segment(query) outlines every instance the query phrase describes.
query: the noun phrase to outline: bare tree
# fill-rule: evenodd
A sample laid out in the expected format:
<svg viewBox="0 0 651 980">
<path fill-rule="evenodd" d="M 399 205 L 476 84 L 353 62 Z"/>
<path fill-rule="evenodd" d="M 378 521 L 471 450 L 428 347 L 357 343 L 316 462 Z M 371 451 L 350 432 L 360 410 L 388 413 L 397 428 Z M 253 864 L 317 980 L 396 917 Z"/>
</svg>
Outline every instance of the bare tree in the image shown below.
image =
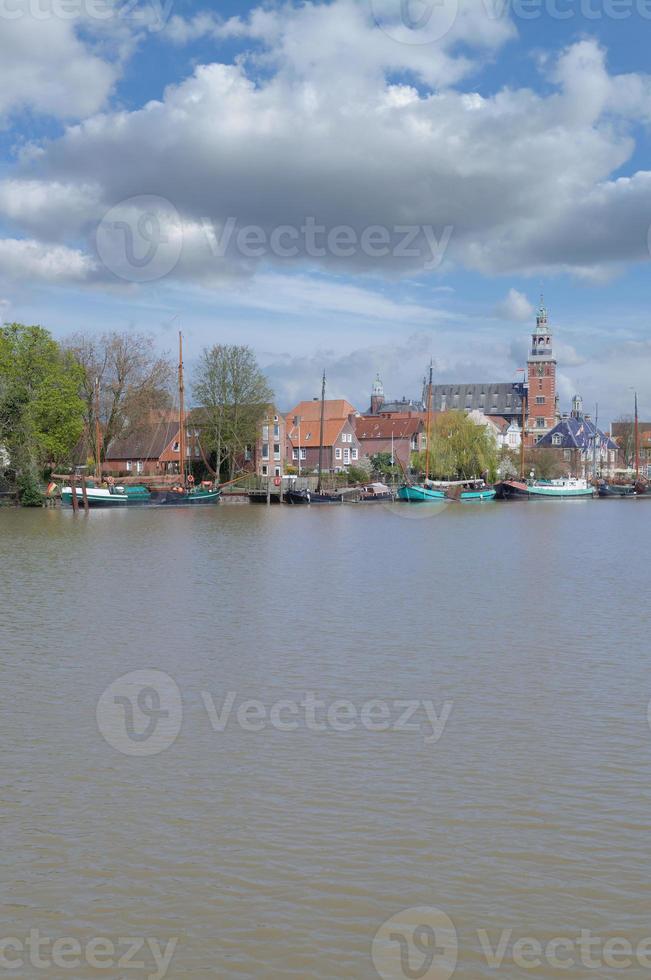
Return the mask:
<svg viewBox="0 0 651 980">
<path fill-rule="evenodd" d="M 86 405 L 85 420 L 88 434 L 96 460 L 95 430 L 96 412 L 95 403 L 96 383 L 99 387 L 99 412 L 104 449 L 115 439 L 126 436 L 150 419 L 153 411 L 170 409 L 172 403 L 171 390 L 173 367 L 169 358 L 156 352 L 153 339 L 150 335 L 133 332 L 110 332 L 96 337 L 89 334 L 76 334 L 69 338 L 66 345 L 82 369 L 82 396 Z"/>
<path fill-rule="evenodd" d="M 256 441 L 258 426 L 264 417 L 273 398 L 273 394 L 251 348 L 243 345 L 216 345 L 209 349 L 204 349 L 196 374 L 193 394 L 204 420 L 203 444 L 206 449 L 215 454 L 218 475 L 223 465 L 227 465 L 230 479 L 234 477 L 237 460 L 247 445 L 252 444 Z"/>
</svg>

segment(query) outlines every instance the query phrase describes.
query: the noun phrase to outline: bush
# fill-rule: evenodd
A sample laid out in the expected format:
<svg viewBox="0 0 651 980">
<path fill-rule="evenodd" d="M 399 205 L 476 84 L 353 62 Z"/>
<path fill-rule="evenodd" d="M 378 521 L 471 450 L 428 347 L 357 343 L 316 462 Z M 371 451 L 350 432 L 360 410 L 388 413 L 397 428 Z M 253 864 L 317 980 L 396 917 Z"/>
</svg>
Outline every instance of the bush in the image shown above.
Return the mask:
<svg viewBox="0 0 651 980">
<path fill-rule="evenodd" d="M 19 475 L 17 482 L 17 491 L 20 504 L 25 507 L 43 507 L 44 497 L 39 482 L 33 474 L 29 473 Z"/>
<path fill-rule="evenodd" d="M 350 483 L 357 483 L 362 484 L 368 482 L 369 475 L 367 471 L 361 467 L 357 466 L 350 466 L 348 469 L 348 478 Z"/>
</svg>

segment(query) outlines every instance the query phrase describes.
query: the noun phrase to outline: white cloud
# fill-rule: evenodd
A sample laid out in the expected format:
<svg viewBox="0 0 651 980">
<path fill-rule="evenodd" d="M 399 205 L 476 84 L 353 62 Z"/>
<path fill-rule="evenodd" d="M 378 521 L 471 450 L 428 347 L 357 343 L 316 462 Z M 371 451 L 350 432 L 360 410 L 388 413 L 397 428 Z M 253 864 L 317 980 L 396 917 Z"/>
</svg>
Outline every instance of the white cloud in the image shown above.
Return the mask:
<svg viewBox="0 0 651 980">
<path fill-rule="evenodd" d="M 64 119 L 80 118 L 96 111 L 105 103 L 117 79 L 118 67 L 94 52 L 89 44 L 81 40 L 77 32 L 80 23 L 56 17 L 52 13 L 46 17 L 36 18 L 26 13 L 15 19 L 9 19 L 5 16 L 1 18 L 0 44 L 0 119 L 18 111 L 28 110 Z"/>
<path fill-rule="evenodd" d="M 250 48 L 233 64 L 199 65 L 192 75 L 140 109 L 95 115 L 67 129 L 63 137 L 25 154 L 11 181 L 0 186 L 0 213 L 32 237 L 77 246 L 85 239 L 89 255 L 94 254 L 92 225 L 113 205 L 135 195 L 158 195 L 178 210 L 184 228 L 182 253 L 169 276 L 213 286 L 273 269 L 289 272 L 305 266 L 349 274 L 372 272 L 387 276 L 423 274 L 430 253 L 422 233 L 416 240 L 417 255 L 371 257 L 359 248 L 350 257 L 306 255 L 305 247 L 292 259 L 267 254 L 256 261 L 232 249 L 217 262 L 205 233 L 204 218 L 219 227 L 231 216 L 241 226 L 258 225 L 267 237 L 282 224 L 300 228 L 309 216 L 328 229 L 350 224 L 358 236 L 367 227 L 427 226 L 438 239 L 449 228 L 450 238 L 440 272 L 456 264 L 490 275 L 568 272 L 585 279 L 604 279 L 628 263 L 648 260 L 647 227 L 651 210 L 651 171 L 612 180 L 611 174 L 623 167 L 635 148 L 629 122 L 648 116 L 649 78 L 639 75 L 610 76 L 603 51 L 595 41 L 582 40 L 545 63 L 548 87 L 541 95 L 528 88 L 506 88 L 487 97 L 464 87 L 462 81 L 475 59 L 494 53 L 514 32 L 508 18 L 487 18 L 482 4 L 463 5 L 450 33 L 436 45 L 400 44 L 374 24 L 367 5 L 351 0 L 258 9 L 245 20 L 219 21 L 207 13 L 190 22 L 172 19 L 169 35 L 179 41 L 207 35 L 239 37 Z M 524 316 L 524 303 L 509 294 L 503 315 Z M 389 82 L 394 72 L 408 73 L 421 87 Z M 456 54 L 459 41 L 466 41 L 464 56 Z"/>
<path fill-rule="evenodd" d="M 29 279 L 35 282 L 78 283 L 89 281 L 93 273 L 94 265 L 91 259 L 80 251 L 63 246 L 47 246 L 38 241 L 30 240 L 0 239 L 0 278 L 11 281 Z"/>
<path fill-rule="evenodd" d="M 533 313 L 533 307 L 524 294 L 513 288 L 511 288 L 504 299 L 497 304 L 494 311 L 495 316 L 511 321 L 518 322 L 524 322 L 530 320 Z"/>
</svg>

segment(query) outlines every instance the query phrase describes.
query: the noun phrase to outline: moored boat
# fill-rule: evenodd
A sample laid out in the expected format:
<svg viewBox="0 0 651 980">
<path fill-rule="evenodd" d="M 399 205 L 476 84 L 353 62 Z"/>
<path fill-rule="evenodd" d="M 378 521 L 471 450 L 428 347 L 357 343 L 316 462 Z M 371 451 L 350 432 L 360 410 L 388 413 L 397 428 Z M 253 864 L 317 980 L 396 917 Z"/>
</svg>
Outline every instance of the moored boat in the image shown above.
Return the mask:
<svg viewBox="0 0 651 980">
<path fill-rule="evenodd" d="M 398 488 L 397 495 L 398 500 L 406 502 L 439 502 L 448 499 L 444 490 L 425 484 L 405 484 Z"/>
<path fill-rule="evenodd" d="M 143 486 L 125 487 L 121 486 L 97 487 L 89 484 L 86 488 L 86 497 L 89 507 L 95 508 L 102 507 L 124 507 L 128 505 L 150 503 L 152 498 L 150 492 Z M 62 487 L 61 496 L 62 505 L 72 506 L 73 490 L 72 486 Z M 84 505 L 84 493 L 81 487 L 75 486 L 74 493 L 80 506 Z"/>
<path fill-rule="evenodd" d="M 497 494 L 502 499 L 552 499 L 575 498 L 593 498 L 595 489 L 585 479 L 564 478 L 547 481 L 530 481 L 512 480 L 502 481 L 497 488 Z"/>
<path fill-rule="evenodd" d="M 166 505 L 198 505 L 213 504 L 218 502 L 221 496 L 221 492 L 219 488 L 200 486 L 184 486 L 180 484 L 163 493 L 165 494 L 159 502 Z"/>
<path fill-rule="evenodd" d="M 486 484 L 484 480 L 479 479 L 450 484 L 445 489 L 445 493 L 448 498 L 460 501 L 482 501 L 491 500 L 496 497 L 496 492 L 495 488 Z"/>
</svg>

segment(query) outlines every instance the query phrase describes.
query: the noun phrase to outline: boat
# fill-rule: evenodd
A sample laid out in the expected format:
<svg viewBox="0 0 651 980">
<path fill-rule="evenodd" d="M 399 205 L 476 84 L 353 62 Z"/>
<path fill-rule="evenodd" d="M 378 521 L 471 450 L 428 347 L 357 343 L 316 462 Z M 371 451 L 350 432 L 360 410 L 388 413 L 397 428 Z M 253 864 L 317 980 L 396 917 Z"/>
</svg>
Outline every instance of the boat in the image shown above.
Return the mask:
<svg viewBox="0 0 651 980">
<path fill-rule="evenodd" d="M 461 501 L 483 501 L 495 499 L 497 492 L 495 488 L 486 484 L 484 480 L 472 480 L 459 483 L 449 484 L 445 491 L 446 496 L 450 499 Z"/>
<path fill-rule="evenodd" d="M 118 508 L 136 504 L 147 504 L 151 502 L 152 496 L 146 487 L 142 486 L 125 487 L 121 486 L 98 487 L 94 485 L 86 485 L 86 497 L 89 507 L 95 508 L 102 507 L 111 507 Z M 72 486 L 62 487 L 61 496 L 62 505 L 72 506 L 73 498 L 73 490 Z M 74 493 L 80 507 L 84 505 L 84 495 L 82 487 L 74 486 Z"/>
<path fill-rule="evenodd" d="M 431 431 L 431 413 L 433 366 L 430 362 L 426 422 L 426 451 L 425 478 L 422 484 L 413 484 L 406 482 L 397 489 L 396 500 L 412 503 L 429 503 L 445 501 L 447 498 L 444 486 L 436 486 L 429 478 L 429 466 Z"/>
<path fill-rule="evenodd" d="M 164 493 L 159 502 L 166 505 L 197 505 L 210 504 L 218 502 L 221 496 L 221 492 L 220 488 L 199 486 L 198 487 L 179 484 L 174 486 Z"/>
<path fill-rule="evenodd" d="M 178 445 L 179 463 L 179 479 L 177 483 L 159 495 L 157 502 L 162 504 L 171 506 L 206 505 L 218 503 L 221 496 L 221 488 L 210 481 L 205 481 L 196 487 L 193 475 L 186 472 L 187 461 L 186 444 L 186 423 L 184 402 L 183 337 L 179 330 L 179 355 L 178 378 L 179 404 L 179 436 Z"/>
<path fill-rule="evenodd" d="M 534 481 L 510 480 L 502 481 L 497 487 L 497 495 L 502 499 L 552 499 L 575 498 L 590 498 L 594 496 L 594 487 L 584 479 L 577 479 L 571 477 L 546 481 L 542 480 Z"/>
<path fill-rule="evenodd" d="M 398 500 L 406 502 L 430 502 L 443 501 L 450 498 L 448 498 L 444 489 L 424 484 L 405 484 L 398 488 L 396 496 Z"/>
<path fill-rule="evenodd" d="M 304 488 L 300 489 L 290 489 L 285 492 L 284 497 L 284 502 L 291 505 L 301 505 L 310 503 L 310 493 L 308 489 Z"/>
<path fill-rule="evenodd" d="M 322 380 L 320 416 L 319 450 L 318 461 L 318 474 L 317 485 L 314 491 L 307 489 L 296 490 L 292 489 L 287 491 L 285 495 L 286 502 L 290 504 L 341 504 L 344 499 L 341 491 L 325 491 L 322 485 L 324 428 L 326 376 L 324 370 Z"/>
<path fill-rule="evenodd" d="M 651 491 L 648 485 L 641 481 L 631 484 L 626 484 L 608 483 L 603 481 L 598 484 L 597 491 L 599 498 L 643 497 L 646 496 L 651 497 Z"/>
<path fill-rule="evenodd" d="M 393 494 L 390 488 L 382 483 L 376 482 L 364 486 L 360 488 L 358 496 L 355 502 L 362 503 L 385 503 L 393 500 Z"/>
</svg>

